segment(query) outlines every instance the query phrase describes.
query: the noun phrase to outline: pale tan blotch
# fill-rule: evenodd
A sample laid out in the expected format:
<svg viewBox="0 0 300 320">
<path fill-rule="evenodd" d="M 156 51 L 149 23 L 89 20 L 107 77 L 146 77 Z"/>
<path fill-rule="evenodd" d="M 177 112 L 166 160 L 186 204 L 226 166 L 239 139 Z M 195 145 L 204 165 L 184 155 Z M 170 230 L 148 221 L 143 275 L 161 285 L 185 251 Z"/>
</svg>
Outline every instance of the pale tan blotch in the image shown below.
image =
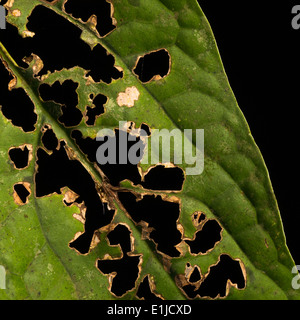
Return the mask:
<svg viewBox="0 0 300 320">
<path fill-rule="evenodd" d="M 31 194 L 30 183 L 26 182 L 18 182 L 20 183 L 16 183 L 13 188 L 14 192 L 13 193 L 14 202 L 18 205 L 20 206 L 23 205 L 27 204 L 29 200 L 28 199 Z M 28 192 L 30 194 L 26 197 L 26 201 L 24 203 L 21 199 L 17 192 L 16 192 L 14 187 L 19 184 L 22 184 Z"/>
<path fill-rule="evenodd" d="M 74 213 L 73 216 L 74 218 L 83 224 L 85 224 L 85 218 L 82 214 L 78 214 Z"/>
<path fill-rule="evenodd" d="M 17 79 L 14 74 L 12 74 L 9 69 L 7 69 L 10 73 L 11 76 L 13 77 L 8 84 L 8 90 L 10 91 L 16 87 L 17 83 Z"/>
<path fill-rule="evenodd" d="M 24 38 L 29 37 L 33 37 L 35 34 L 36 33 L 26 30 L 22 32 L 22 37 Z"/>
<path fill-rule="evenodd" d="M 207 219 L 205 213 L 201 211 L 197 211 L 192 214 L 192 219 L 194 226 L 198 229 L 202 228 L 202 226 Z"/>
<path fill-rule="evenodd" d="M 94 249 L 100 242 L 100 233 L 99 235 L 97 231 L 96 231 L 93 236 L 92 241 L 90 246 L 90 250 Z"/>
<path fill-rule="evenodd" d="M 111 8 L 111 14 L 112 24 L 115 26 L 117 26 L 117 21 L 114 16 L 114 7 L 112 1 L 113 0 L 105 0 L 110 4 Z M 112 29 L 111 33 L 113 31 Z"/>
<path fill-rule="evenodd" d="M 85 219 L 86 212 L 86 208 L 85 204 L 81 203 L 82 204 L 77 205 L 80 211 L 80 213 L 75 213 L 73 214 L 73 218 L 77 220 L 83 224 L 84 226 L 85 222 L 86 218 Z"/>
<path fill-rule="evenodd" d="M 78 197 L 78 195 L 74 192 L 72 190 L 68 189 L 65 193 L 63 201 L 66 203 L 71 204 L 73 204 Z"/>
<path fill-rule="evenodd" d="M 185 273 L 185 278 L 188 279 L 189 279 L 190 276 L 193 270 L 193 268 L 190 264 L 189 261 L 187 264 L 186 262 Z"/>
<path fill-rule="evenodd" d="M 30 144 L 25 144 L 19 147 L 22 148 L 23 148 L 24 151 L 25 146 L 26 146 L 29 152 L 28 159 L 28 164 L 30 163 L 33 158 L 33 146 Z"/>
<path fill-rule="evenodd" d="M 8 9 L 10 9 L 14 4 L 14 0 L 9 0 L 5 3 L 4 7 Z"/>
<path fill-rule="evenodd" d="M 117 66 L 117 64 L 115 67 L 118 71 L 123 72 L 124 71 L 122 67 L 121 66 Z"/>
<path fill-rule="evenodd" d="M 97 16 L 93 14 L 94 15 L 91 15 L 87 22 L 87 24 L 90 28 L 92 31 L 93 29 L 93 31 L 98 33 L 97 29 L 96 31 L 97 21 Z"/>
<path fill-rule="evenodd" d="M 36 75 L 41 71 L 44 66 L 42 59 L 38 56 L 34 54 L 32 54 L 28 57 L 23 58 L 23 61 L 29 65 L 32 69 L 34 75 Z"/>
<path fill-rule="evenodd" d="M 140 93 L 136 87 L 134 86 L 126 88 L 125 92 L 120 92 L 117 98 L 117 103 L 120 107 L 122 106 L 133 107 L 136 101 L 139 99 Z"/>
<path fill-rule="evenodd" d="M 21 15 L 21 11 L 18 9 L 16 9 L 12 11 L 12 15 L 15 17 L 20 17 Z"/>
<path fill-rule="evenodd" d="M 71 190 L 67 188 L 63 188 L 63 190 L 66 189 L 65 194 L 63 200 L 64 204 L 68 206 L 76 205 L 79 208 L 80 212 L 79 214 L 74 212 L 73 217 L 74 218 L 83 224 L 85 224 L 86 218 L 86 209 L 87 209 L 84 203 L 76 203 L 77 198 L 79 197 L 76 193 Z"/>
</svg>

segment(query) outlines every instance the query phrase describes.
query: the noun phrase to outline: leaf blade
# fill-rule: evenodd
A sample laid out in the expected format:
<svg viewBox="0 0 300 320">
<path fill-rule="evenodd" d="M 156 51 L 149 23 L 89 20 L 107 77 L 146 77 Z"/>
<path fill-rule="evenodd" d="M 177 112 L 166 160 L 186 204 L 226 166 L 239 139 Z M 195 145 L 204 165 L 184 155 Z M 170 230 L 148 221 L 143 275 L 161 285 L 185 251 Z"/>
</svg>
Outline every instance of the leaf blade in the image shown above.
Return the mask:
<svg viewBox="0 0 300 320">
<path fill-rule="evenodd" d="M 256 279 L 247 278 L 247 289 L 243 291 L 230 291 L 229 298 L 252 298 L 261 281 L 266 288 L 261 288 L 261 297 L 272 299 L 275 291 L 282 298 L 299 298 L 291 288 L 290 283 L 292 275 L 290 271 L 294 264 L 286 246 L 278 208 L 263 159 L 251 135 L 247 124 L 238 106 L 230 87 L 212 34 L 206 19 L 195 1 L 179 1 L 175 4 L 169 1 L 153 1 L 152 12 L 145 13 L 146 2 L 142 2 L 142 6 L 134 9 L 121 2 L 114 0 L 115 16 L 119 24 L 116 30 L 104 39 L 97 39 L 85 26 L 69 17 L 94 40 L 102 44 L 114 54 L 116 61 L 124 70 L 124 80 L 114 82 L 109 86 L 100 83 L 97 90 L 110 96 L 110 102 L 103 117 L 97 119 L 95 129 L 84 128 L 85 134 L 94 136 L 98 129 L 106 126 L 117 127 L 120 120 L 132 120 L 138 126 L 146 120 L 151 128 L 176 128 L 205 129 L 206 135 L 205 146 L 207 154 L 204 173 L 199 177 L 187 177 L 184 189 L 180 196 L 182 203 L 186 203 L 182 208 L 188 207 L 192 199 L 197 199 L 197 209 L 202 206 L 213 217 L 220 221 L 228 239 L 234 234 L 233 241 L 228 240 L 229 245 L 219 246 L 210 254 L 205 257 L 210 265 L 216 261 L 218 255 L 225 251 L 232 252 L 234 244 L 239 247 L 235 255 L 248 263 L 249 271 L 257 275 Z M 172 60 L 171 73 L 164 79 L 144 84 L 139 83 L 131 72 L 139 55 L 162 47 L 166 48 L 170 53 Z M 142 94 L 133 109 L 121 109 L 116 102 L 118 93 L 133 84 Z M 62 128 L 57 128 L 59 138 L 65 138 L 79 156 L 81 161 L 99 178 L 92 165 L 87 162 Z M 172 267 L 174 273 L 184 273 L 185 259 L 176 259 Z M 147 42 L 144 36 L 149 27 L 149 21 L 159 26 Z M 193 212 L 182 209 L 181 218 L 182 223 L 188 230 L 190 222 L 186 221 Z M 131 222 L 131 228 L 137 239 L 137 247 L 145 248 L 143 241 L 137 236 L 137 232 Z M 188 257 L 199 264 L 207 264 L 203 258 Z M 128 22 L 140 17 L 139 25 L 130 27 Z M 142 105 L 151 105 L 151 114 L 142 110 Z M 48 4 L 46 5 L 66 17 L 57 4 L 55 8 Z M 133 47 L 125 44 L 123 38 L 129 39 L 128 43 L 134 43 Z M 140 250 L 149 254 L 149 259 L 154 255 L 147 249 Z M 239 231 L 242 225 L 246 232 L 246 236 Z M 155 273 L 159 278 L 162 264 Z M 200 116 L 191 118 L 186 116 L 195 113 Z M 164 290 L 161 281 L 157 285 L 160 290 Z M 264 277 L 259 269 L 267 273 L 269 277 Z M 123 212 L 121 221 L 128 219 Z M 248 245 L 255 238 L 255 246 Z M 243 210 L 243 221 L 239 218 Z M 182 294 L 171 296 L 181 298 Z M 57 126 L 54 120 L 50 125 Z"/>
</svg>

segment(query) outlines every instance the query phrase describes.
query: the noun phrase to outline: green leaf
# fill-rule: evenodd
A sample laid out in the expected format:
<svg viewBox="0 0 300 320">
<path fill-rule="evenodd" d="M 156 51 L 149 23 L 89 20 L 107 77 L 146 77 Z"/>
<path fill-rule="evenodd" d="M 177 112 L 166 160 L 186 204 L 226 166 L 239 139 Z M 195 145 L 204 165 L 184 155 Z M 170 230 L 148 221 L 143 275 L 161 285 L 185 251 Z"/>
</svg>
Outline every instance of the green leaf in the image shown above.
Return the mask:
<svg viewBox="0 0 300 320">
<path fill-rule="evenodd" d="M 100 37 L 92 20 L 84 22 L 65 12 L 65 1 L 20 0 L 7 2 L 7 22 L 16 26 L 23 37 L 32 36 L 27 28 L 28 19 L 37 6 L 44 6 L 81 30 L 81 40 L 93 47 L 100 43 L 114 58 L 116 67 L 123 72 L 123 76 L 108 83 L 95 81 L 81 65 L 60 69 L 38 77 L 41 57 L 34 56 L 27 60 L 29 68 L 23 68 L 17 64 L 13 54 L 0 43 L 0 57 L 14 81 L 10 83 L 11 95 L 19 88 L 25 91 L 33 105 L 37 118 L 34 131 L 25 132 L 2 114 L 0 118 L 0 264 L 6 270 L 6 290 L 0 290 L 0 299 L 137 299 L 139 286 L 148 275 L 152 293 L 165 299 L 208 298 L 203 288 L 218 263 L 227 260 L 239 270 L 241 280 L 225 279 L 220 285 L 224 291 L 210 297 L 233 299 L 299 299 L 300 294 L 290 285 L 294 276 L 291 271 L 294 263 L 286 245 L 281 219 L 266 167 L 228 83 L 211 29 L 196 0 L 180 0 L 176 1 L 112 0 L 112 10 L 116 28 L 104 37 Z M 59 121 L 60 105 L 53 101 L 42 101 L 39 90 L 40 85 L 62 83 L 70 79 L 77 84 L 78 108 L 84 115 L 87 106 L 91 106 L 91 96 L 104 95 L 108 99 L 104 106 L 105 113 L 95 119 L 95 125 L 87 126 L 84 117 L 75 129 L 80 130 L 84 139 L 96 137 L 98 131 L 104 128 L 117 129 L 120 121 L 132 122 L 136 128 L 146 123 L 152 132 L 156 129 L 181 129 L 204 129 L 204 171 L 198 175 L 186 175 L 182 190 L 151 190 L 124 180 L 120 186 L 113 186 L 97 165 L 88 158 L 72 135 L 73 128 L 67 128 Z M 91 193 L 95 191 L 104 204 L 115 211 L 112 221 L 95 231 L 91 248 L 87 254 L 82 254 L 69 246 L 76 234 L 85 232 L 84 207 L 77 203 L 67 207 L 63 201 L 74 197 L 75 190 L 66 187 L 41 198 L 36 193 L 36 180 L 39 169 L 39 152 L 47 152 L 42 139 L 45 125 L 52 128 L 60 144 L 57 148 L 64 152 L 72 164 L 76 163 L 80 173 L 87 174 L 92 182 Z M 167 234 L 174 230 L 181 235 L 181 240 L 172 248 L 180 253 L 174 258 L 161 249 L 147 223 L 134 218 L 127 204 L 121 201 L 121 193 L 147 199 L 153 195 L 160 204 L 179 206 L 179 218 L 162 232 Z M 169 54 L 170 68 L 167 74 L 144 83 L 140 81 L 134 71 L 140 58 L 162 49 Z M 138 275 L 133 285 L 116 295 L 116 273 L 103 271 L 108 259 L 119 261 L 123 257 L 131 261 L 138 259 Z M 221 227 L 220 239 L 201 253 L 193 253 L 189 244 L 210 220 Z M 32 159 L 24 170 L 16 169 L 8 151 L 24 145 L 32 146 Z M 130 250 L 114 244 L 110 237 L 117 226 L 123 226 L 129 233 Z M 24 204 L 19 200 L 13 186 L 22 183 L 30 193 Z M 201 280 L 191 282 L 191 274 L 200 269 Z M 144 176 L 152 165 L 139 164 Z M 205 218 L 201 223 L 196 221 L 202 213 Z M 181 167 L 186 173 L 189 166 L 182 163 Z M 128 89 L 132 88 L 133 96 L 128 96 Z M 193 146 L 195 152 L 196 141 L 194 137 Z"/>
</svg>

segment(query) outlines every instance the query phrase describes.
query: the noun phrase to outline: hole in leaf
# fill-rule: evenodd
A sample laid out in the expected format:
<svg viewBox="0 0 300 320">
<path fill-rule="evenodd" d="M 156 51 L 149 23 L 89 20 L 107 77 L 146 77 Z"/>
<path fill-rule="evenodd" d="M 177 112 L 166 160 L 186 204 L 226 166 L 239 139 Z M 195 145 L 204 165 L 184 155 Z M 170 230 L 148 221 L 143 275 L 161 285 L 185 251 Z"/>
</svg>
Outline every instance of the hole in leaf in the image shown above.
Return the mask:
<svg viewBox="0 0 300 320">
<path fill-rule="evenodd" d="M 70 14 L 76 18 L 81 18 L 83 22 L 87 22 L 92 15 L 96 15 L 97 19 L 97 23 L 96 28 L 98 32 L 102 37 L 106 35 L 110 32 L 115 29 L 111 15 L 111 4 L 104 0 L 68 0 L 64 5 L 66 13 Z"/>
<path fill-rule="evenodd" d="M 133 71 L 138 77 L 140 81 L 144 83 L 148 82 L 152 80 L 158 80 L 164 77 L 169 73 L 170 67 L 170 55 L 166 49 L 160 49 L 160 50 L 149 53 L 143 56 L 138 58 L 136 66 Z"/>
<path fill-rule="evenodd" d="M 137 279 L 139 274 L 139 270 L 138 266 L 140 262 L 141 256 L 128 256 L 126 253 L 121 259 L 107 260 L 98 260 L 97 265 L 98 269 L 105 275 L 116 274 L 113 277 L 111 286 L 110 291 L 119 298 L 129 291 L 135 288 L 135 283 Z"/>
<path fill-rule="evenodd" d="M 244 275 L 239 261 L 233 259 L 229 256 L 225 254 L 222 254 L 219 259 L 219 262 L 214 266 L 210 267 L 210 271 L 204 280 L 201 284 L 197 292 L 201 297 L 208 297 L 215 298 L 219 295 L 221 297 L 227 296 L 228 292 L 228 280 L 239 289 L 244 289 L 246 284 Z"/>
<path fill-rule="evenodd" d="M 26 204 L 28 200 L 28 198 L 31 192 L 30 191 L 30 184 L 28 183 L 18 183 L 14 185 L 14 199 L 17 204 L 20 205 Z"/>
<path fill-rule="evenodd" d="M 152 291 L 154 290 L 152 289 L 151 289 L 149 277 L 149 275 L 146 275 L 143 280 L 140 284 L 136 294 L 139 299 L 147 300 L 151 301 L 155 301 L 164 300 Z"/>
<path fill-rule="evenodd" d="M 151 135 L 151 130 L 149 126 L 147 124 L 143 123 L 142 123 L 140 128 L 141 128 L 142 131 L 143 129 L 148 137 Z"/>
<path fill-rule="evenodd" d="M 194 254 L 200 254 L 198 253 L 204 254 L 215 247 L 216 244 L 221 240 L 221 236 L 222 228 L 218 222 L 216 220 L 212 219 L 207 221 L 200 230 L 197 231 L 195 235 L 193 240 L 187 240 L 186 238 L 185 242 L 189 245 L 191 253 Z"/>
<path fill-rule="evenodd" d="M 46 149 L 50 151 L 54 151 L 58 146 L 58 140 L 53 130 L 47 125 L 45 125 L 42 130 L 43 132 L 42 139 L 41 139 L 43 144 Z"/>
<path fill-rule="evenodd" d="M 62 105 L 61 108 L 62 115 L 57 119 L 67 127 L 77 126 L 81 121 L 83 116 L 80 110 L 76 107 L 78 103 L 78 96 L 76 92 L 78 85 L 71 80 L 66 80 L 61 85 L 59 81 L 57 81 L 51 86 L 47 84 L 40 84 L 39 90 L 41 98 L 45 101 L 53 101 Z"/>
<path fill-rule="evenodd" d="M 121 130 L 115 129 L 116 149 L 116 164 L 111 164 L 109 163 L 100 165 L 97 161 L 96 156 L 97 151 L 100 146 L 107 142 L 107 138 L 104 139 L 104 141 L 98 141 L 89 137 L 85 138 L 82 137 L 82 133 L 78 130 L 72 130 L 72 137 L 81 150 L 86 154 L 89 160 L 94 163 L 97 163 L 98 167 L 102 170 L 113 186 L 119 185 L 119 182 L 125 179 L 129 179 L 131 181 L 135 184 L 139 184 L 141 181 L 141 177 L 138 168 L 136 164 L 132 164 L 127 160 L 127 164 L 120 164 L 120 132 L 123 138 L 127 141 L 127 156 L 128 154 L 128 150 L 135 144 L 141 140 L 138 136 L 136 141 L 128 141 L 129 133 Z M 141 154 L 138 158 L 142 158 Z M 126 152 L 126 150 L 123 151 Z"/>
<path fill-rule="evenodd" d="M 201 274 L 198 266 L 195 266 L 193 269 L 193 270 L 190 275 L 188 280 L 189 280 L 190 283 L 196 283 L 200 281 L 201 279 Z"/>
<path fill-rule="evenodd" d="M 110 245 L 117 245 L 119 244 L 121 248 L 123 253 L 127 253 L 132 251 L 131 239 L 130 237 L 131 233 L 127 226 L 126 226 L 122 224 L 118 224 L 114 229 L 113 231 L 112 231 L 107 235 Z"/>
<path fill-rule="evenodd" d="M 178 190 L 178 191 L 182 190 L 183 185 L 185 177 L 184 178 L 184 173 L 182 169 L 178 167 L 166 167 L 163 165 L 158 165 L 151 168 L 144 177 L 144 181 L 142 182 L 142 186 L 147 189 L 156 190 Z"/>
<path fill-rule="evenodd" d="M 148 237 L 154 241 L 157 245 L 157 249 L 158 251 L 171 257 L 179 257 L 181 253 L 176 247 L 181 241 L 182 234 L 178 229 L 177 221 L 179 217 L 180 208 L 178 203 L 175 202 L 165 201 L 160 196 L 148 195 L 144 195 L 142 199 L 138 201 L 134 194 L 129 192 L 119 192 L 118 195 L 119 199 L 132 219 L 138 224 L 140 223 L 144 225 L 143 222 L 147 222 L 147 227 L 143 227 L 144 234 L 148 233 Z"/>
<path fill-rule="evenodd" d="M 184 276 L 182 275 L 177 278 L 177 283 L 183 290 L 188 297 L 192 299 L 196 298 L 198 295 L 203 298 L 223 298 L 227 296 L 229 292 L 230 287 L 233 286 L 239 289 L 244 289 L 246 285 L 246 280 L 243 269 L 244 268 L 240 261 L 232 259 L 228 254 L 222 254 L 219 258 L 219 260 L 216 265 L 211 266 L 208 273 L 200 281 L 200 287 L 198 281 L 194 282 L 191 280 L 192 274 L 191 275 L 188 282 L 187 279 L 183 279 Z M 199 279 L 197 274 L 197 276 L 195 280 Z"/>
<path fill-rule="evenodd" d="M 135 288 L 136 284 L 140 272 L 139 267 L 141 260 L 142 255 L 134 255 L 131 253 L 132 249 L 131 236 L 131 232 L 126 225 L 119 224 L 107 236 L 110 244 L 113 245 L 120 244 L 123 253 L 122 258 L 110 260 L 112 259 L 97 260 L 97 267 L 102 273 L 111 277 L 110 283 L 111 285 L 110 291 L 116 296 L 121 297 L 129 291 Z"/>
<path fill-rule="evenodd" d="M 93 107 L 87 106 L 86 111 L 86 124 L 90 126 L 93 126 L 95 123 L 97 117 L 104 113 L 104 105 L 107 101 L 107 97 L 101 94 L 98 94 L 93 100 Z"/>
<path fill-rule="evenodd" d="M 23 60 L 24 57 L 29 57 L 32 53 L 28 47 L 28 42 L 24 38 L 19 35 L 17 27 L 9 23 L 6 23 L 6 28 L 4 32 L 1 32 L 1 42 L 17 63 L 20 66 L 25 68 L 29 66 Z"/>
<path fill-rule="evenodd" d="M 86 70 L 91 70 L 87 73 L 97 82 L 101 80 L 109 84 L 114 79 L 122 78 L 122 73 L 114 67 L 114 59 L 99 43 L 91 50 L 90 46 L 80 39 L 81 30 L 68 21 L 51 10 L 41 6 L 36 6 L 28 20 L 27 28 L 36 34 L 33 38 L 28 39 L 31 43 L 32 52 L 38 55 L 43 61 L 45 66 L 43 70 L 50 70 L 51 72 L 65 68 L 70 68 L 78 65 Z"/>
<path fill-rule="evenodd" d="M 43 62 L 44 66 L 37 75 L 47 74 L 47 71 L 53 72 L 64 68 L 68 69 L 77 66 L 81 67 L 88 71 L 87 76 L 89 75 L 97 82 L 102 81 L 109 83 L 114 79 L 120 79 L 124 74 L 114 66 L 115 59 L 98 43 L 92 50 L 89 45 L 80 39 L 81 30 L 66 19 L 56 13 L 52 10 L 38 4 L 33 10 L 28 19 L 27 28 L 36 34 L 32 37 L 23 38 L 17 33 L 17 28 L 9 24 L 6 30 L 1 35 L 1 41 L 20 66 L 27 67 L 27 64 L 22 61 L 23 57 L 28 57 L 33 53 L 40 57 Z"/>
<path fill-rule="evenodd" d="M 77 194 L 86 207 L 84 231 L 81 235 L 68 245 L 83 254 L 89 253 L 90 246 L 94 233 L 94 231 L 109 224 L 113 218 L 114 210 L 109 210 L 106 203 L 102 203 L 94 181 L 88 172 L 78 160 L 70 160 L 65 148 L 65 143 L 61 141 L 58 149 L 54 149 L 50 155 L 40 147 L 37 151 L 37 169 L 35 177 L 36 187 L 36 196 L 41 197 L 55 193 L 61 194 L 61 189 L 67 187 Z"/>
<path fill-rule="evenodd" d="M 23 145 L 23 146 L 11 148 L 9 151 L 9 156 L 12 162 L 13 162 L 16 169 L 22 169 L 27 168 L 32 157 L 32 145 Z"/>
<path fill-rule="evenodd" d="M 206 219 L 206 215 L 202 212 L 200 211 L 196 211 L 193 215 L 192 217 L 194 225 L 197 227 Z"/>
<path fill-rule="evenodd" d="M 30 132 L 35 130 L 35 124 L 37 120 L 37 116 L 34 110 L 34 104 L 26 93 L 24 89 L 20 88 L 16 88 L 8 91 L 12 80 L 13 83 L 14 79 L 9 72 L 5 67 L 4 64 L 0 62 L 0 102 L 1 110 L 3 114 L 7 119 L 11 120 L 12 124 L 22 128 L 24 132 Z"/>
</svg>

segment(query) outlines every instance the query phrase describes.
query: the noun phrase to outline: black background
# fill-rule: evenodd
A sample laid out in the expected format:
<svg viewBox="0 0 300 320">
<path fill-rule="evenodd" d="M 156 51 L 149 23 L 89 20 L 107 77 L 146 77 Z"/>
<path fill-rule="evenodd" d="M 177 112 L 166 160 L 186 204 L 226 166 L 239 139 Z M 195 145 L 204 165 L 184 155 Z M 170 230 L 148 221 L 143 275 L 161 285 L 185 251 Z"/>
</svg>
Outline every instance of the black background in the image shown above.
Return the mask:
<svg viewBox="0 0 300 320">
<path fill-rule="evenodd" d="M 229 81 L 240 107 L 246 118 L 253 136 L 262 153 L 268 169 L 281 214 L 288 245 L 296 264 L 300 264 L 300 249 L 298 249 L 300 220 L 298 204 L 299 195 L 298 184 L 299 175 L 298 162 L 299 113 L 300 79 L 300 30 L 293 30 L 291 23 L 293 6 L 300 3 L 296 1 L 255 1 L 247 2 L 200 0 L 198 1 L 212 28 Z"/>
</svg>

